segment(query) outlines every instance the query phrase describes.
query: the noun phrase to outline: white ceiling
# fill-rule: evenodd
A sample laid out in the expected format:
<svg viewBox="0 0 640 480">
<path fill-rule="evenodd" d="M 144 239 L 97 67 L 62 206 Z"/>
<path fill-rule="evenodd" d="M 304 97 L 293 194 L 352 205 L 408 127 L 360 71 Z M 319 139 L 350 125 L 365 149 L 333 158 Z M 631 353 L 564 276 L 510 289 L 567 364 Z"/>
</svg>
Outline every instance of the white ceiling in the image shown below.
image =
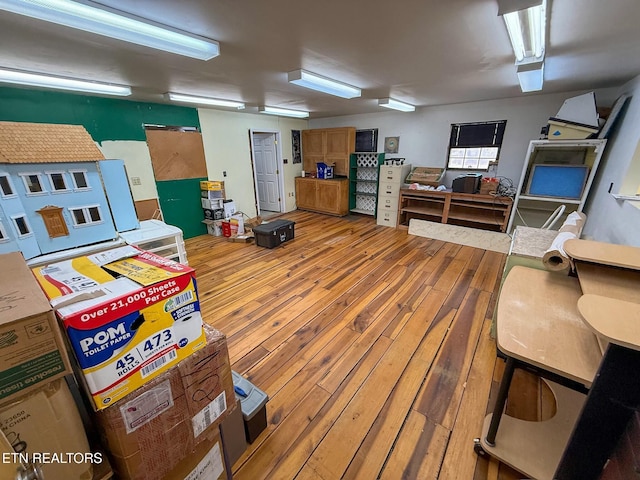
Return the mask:
<svg viewBox="0 0 640 480">
<path fill-rule="evenodd" d="M 113 40 L 4 12 L 0 12 L 0 66 L 133 86 L 132 100 L 166 102 L 162 96 L 166 91 L 244 101 L 253 113 L 259 104 L 310 111 L 313 118 L 381 111 L 376 99 L 388 96 L 420 106 L 458 103 L 520 96 L 512 52 L 504 23 L 497 15 L 497 0 L 108 0 L 102 0 L 101 4 L 219 41 L 222 55 L 205 62 Z M 544 94 L 617 86 L 640 74 L 640 0 L 548 0 L 549 15 Z M 286 72 L 303 68 L 362 88 L 362 98 L 347 100 L 288 84 Z"/>
</svg>

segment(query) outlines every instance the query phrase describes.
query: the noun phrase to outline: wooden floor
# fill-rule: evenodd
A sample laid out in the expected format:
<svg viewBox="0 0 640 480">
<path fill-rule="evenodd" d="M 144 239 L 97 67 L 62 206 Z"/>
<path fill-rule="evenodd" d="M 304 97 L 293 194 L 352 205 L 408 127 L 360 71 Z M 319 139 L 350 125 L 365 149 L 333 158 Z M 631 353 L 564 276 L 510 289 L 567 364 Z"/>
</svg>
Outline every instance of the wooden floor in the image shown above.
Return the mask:
<svg viewBox="0 0 640 480">
<path fill-rule="evenodd" d="M 295 221 L 295 239 L 273 249 L 229 242 L 221 237 L 203 236 L 187 240 L 188 261 L 196 270 L 204 319 L 227 335 L 232 367 L 268 393 L 268 427 L 233 467 L 234 479 L 451 479 L 522 478 L 504 467 L 475 455 L 472 439 L 478 436 L 502 362 L 496 362 L 495 342 L 490 338 L 490 325 L 505 258 L 503 254 L 408 235 L 406 231 L 377 226 L 372 218 L 360 216 L 338 218 L 296 211 L 283 217 Z"/>
</svg>

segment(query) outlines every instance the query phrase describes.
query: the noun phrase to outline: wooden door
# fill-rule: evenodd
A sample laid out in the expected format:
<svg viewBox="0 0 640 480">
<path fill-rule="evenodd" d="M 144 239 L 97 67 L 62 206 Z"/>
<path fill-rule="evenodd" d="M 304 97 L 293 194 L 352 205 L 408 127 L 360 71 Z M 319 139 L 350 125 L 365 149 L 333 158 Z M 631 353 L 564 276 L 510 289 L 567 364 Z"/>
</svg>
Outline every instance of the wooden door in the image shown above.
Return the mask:
<svg viewBox="0 0 640 480">
<path fill-rule="evenodd" d="M 308 172 L 315 172 L 317 168 L 315 163 L 324 162 L 325 148 L 325 134 L 323 129 L 302 130 L 302 145 L 303 165 L 303 169 Z"/>
<path fill-rule="evenodd" d="M 202 224 L 203 216 L 199 184 L 200 180 L 207 180 L 207 171 L 201 134 L 196 131 L 181 131 L 161 129 L 147 129 L 146 134 L 159 197 L 159 202 L 164 221 L 181 229 L 186 239 L 206 233 L 206 225 Z"/>
</svg>

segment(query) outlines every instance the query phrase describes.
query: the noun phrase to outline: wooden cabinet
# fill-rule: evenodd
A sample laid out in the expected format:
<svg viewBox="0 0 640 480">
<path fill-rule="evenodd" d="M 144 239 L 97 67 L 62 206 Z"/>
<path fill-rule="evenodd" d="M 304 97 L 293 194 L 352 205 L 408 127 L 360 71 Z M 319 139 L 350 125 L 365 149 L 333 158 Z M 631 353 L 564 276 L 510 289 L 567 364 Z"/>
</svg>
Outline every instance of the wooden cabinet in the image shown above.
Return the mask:
<svg viewBox="0 0 640 480">
<path fill-rule="evenodd" d="M 296 177 L 296 200 L 298 209 L 306 210 L 334 215 L 343 216 L 348 214 L 348 205 L 349 201 L 348 192 L 349 187 L 347 178 L 339 179 L 321 179 Z"/>
<path fill-rule="evenodd" d="M 316 172 L 316 163 L 323 162 L 329 165 L 334 165 L 334 175 L 349 176 L 349 156 L 355 149 L 355 127 L 342 127 L 338 128 L 316 129 L 302 130 L 302 143 L 303 169 L 307 172 Z"/>
<path fill-rule="evenodd" d="M 400 194 L 398 212 L 398 227 L 408 227 L 411 218 L 497 231 L 505 232 L 511 211 L 513 200 L 509 197 L 502 197 L 491 195 L 456 193 L 444 191 L 437 191 L 400 189 Z"/>
</svg>

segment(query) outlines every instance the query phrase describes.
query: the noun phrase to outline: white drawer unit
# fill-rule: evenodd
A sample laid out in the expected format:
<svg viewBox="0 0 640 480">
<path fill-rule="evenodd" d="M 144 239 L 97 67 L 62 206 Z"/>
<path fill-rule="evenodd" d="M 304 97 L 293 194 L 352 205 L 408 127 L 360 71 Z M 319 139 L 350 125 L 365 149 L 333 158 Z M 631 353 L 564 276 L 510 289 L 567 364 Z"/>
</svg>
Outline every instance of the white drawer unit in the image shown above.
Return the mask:
<svg viewBox="0 0 640 480">
<path fill-rule="evenodd" d="M 390 227 L 395 228 L 397 223 L 397 210 L 391 211 L 387 209 L 382 208 L 378 208 L 376 220 L 377 225 L 386 226 Z"/>
<path fill-rule="evenodd" d="M 172 225 L 168 225 L 161 221 L 153 220 L 140 221 L 140 228 L 118 234 L 126 243 L 175 261 L 182 264 L 188 265 L 182 230 Z"/>
<path fill-rule="evenodd" d="M 377 224 L 395 228 L 396 224 L 398 209 L 400 188 L 411 171 L 411 165 L 380 165 L 380 171 L 377 206 Z"/>
</svg>

